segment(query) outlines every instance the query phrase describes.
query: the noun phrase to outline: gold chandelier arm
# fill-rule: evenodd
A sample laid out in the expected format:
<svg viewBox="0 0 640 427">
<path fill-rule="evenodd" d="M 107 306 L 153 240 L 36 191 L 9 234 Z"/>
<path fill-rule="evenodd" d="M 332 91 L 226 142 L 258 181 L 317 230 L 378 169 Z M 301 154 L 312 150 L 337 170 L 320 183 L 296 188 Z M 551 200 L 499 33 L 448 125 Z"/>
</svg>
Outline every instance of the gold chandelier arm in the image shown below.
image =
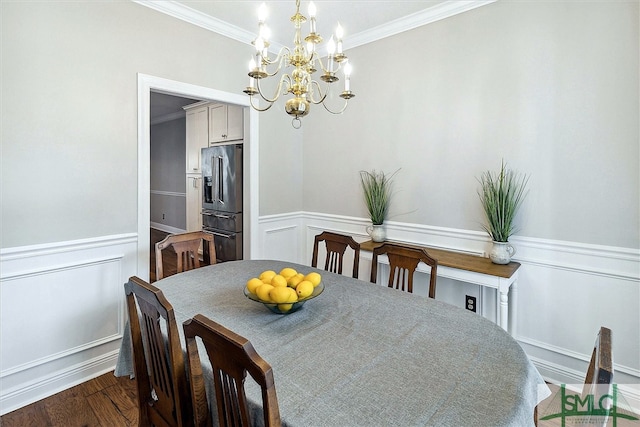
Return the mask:
<svg viewBox="0 0 640 427">
<path fill-rule="evenodd" d="M 271 108 L 274 104 L 274 102 L 269 103 L 267 107 L 263 108 L 258 107 L 260 106 L 254 105 L 253 98 L 254 100 L 253 96 L 249 96 L 250 102 L 251 107 L 255 109 L 257 111 L 262 112 L 266 111 Z"/>
<path fill-rule="evenodd" d="M 270 60 L 269 58 L 265 58 L 261 56 L 261 60 L 263 61 L 266 66 L 269 66 L 277 63 L 278 65 L 276 69 L 271 73 L 265 70 L 267 72 L 267 76 L 270 77 L 274 76 L 279 73 L 285 61 L 290 55 L 290 48 L 286 47 L 281 48 L 277 56 L 274 60 Z"/>
<path fill-rule="evenodd" d="M 343 107 L 338 111 L 333 111 L 327 107 L 326 103 L 323 100 L 322 104 L 325 109 L 330 113 L 335 114 L 335 115 L 343 113 L 346 109 L 347 108 L 348 100 L 345 99 Z"/>
<path fill-rule="evenodd" d="M 269 103 L 273 103 L 277 101 L 281 94 L 282 88 L 284 82 L 289 76 L 285 74 L 281 78 L 279 82 L 274 95 L 273 98 L 268 98 L 264 95 L 260 85 L 261 78 L 256 80 L 258 92 L 262 99 Z M 291 83 L 287 82 L 287 86 Z"/>
<path fill-rule="evenodd" d="M 310 102 L 316 105 L 324 102 L 328 93 L 328 87 L 324 94 L 323 93 L 321 88 L 319 84 L 316 80 L 311 80 L 311 85 L 316 87 L 317 91 L 321 96 L 320 100 L 315 100 L 313 96 L 314 92 L 313 90 L 310 91 L 308 95 Z"/>
</svg>

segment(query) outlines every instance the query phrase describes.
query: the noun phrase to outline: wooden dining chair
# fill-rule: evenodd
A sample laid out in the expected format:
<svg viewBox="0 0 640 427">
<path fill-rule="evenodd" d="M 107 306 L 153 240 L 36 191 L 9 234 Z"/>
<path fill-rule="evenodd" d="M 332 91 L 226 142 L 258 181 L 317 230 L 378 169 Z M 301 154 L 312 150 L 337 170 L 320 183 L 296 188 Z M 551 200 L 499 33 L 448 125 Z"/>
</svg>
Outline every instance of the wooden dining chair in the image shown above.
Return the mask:
<svg viewBox="0 0 640 427">
<path fill-rule="evenodd" d="M 125 290 L 131 334 L 134 360 L 134 370 L 137 386 L 139 409 L 139 426 L 186 426 L 192 424 L 191 403 L 187 385 L 184 360 L 178 329 L 171 304 L 165 298 L 162 291 L 137 277 L 131 277 L 125 285 Z"/>
<path fill-rule="evenodd" d="M 163 250 L 171 247 L 175 252 L 177 256 L 177 273 L 201 267 L 199 252 L 201 245 L 203 250 L 203 261 L 207 264 L 212 265 L 216 263 L 216 255 L 213 235 L 202 231 L 177 234 L 171 234 L 166 237 L 155 245 L 156 268 L 156 280 L 160 280 L 164 277 L 163 258 Z"/>
<path fill-rule="evenodd" d="M 253 426 L 245 393 L 244 384 L 247 372 L 261 388 L 264 423 L 266 427 L 281 425 L 278 403 L 272 370 L 269 364 L 259 356 L 250 342 L 241 336 L 202 315 L 198 314 L 193 318 L 183 323 L 187 349 L 187 367 L 189 374 L 195 424 L 198 427 L 213 425 L 208 405 L 201 362 L 198 352 L 196 336 L 202 340 L 212 367 L 219 426 Z"/>
<path fill-rule="evenodd" d="M 413 293 L 413 277 L 419 263 L 423 262 L 431 267 L 430 276 L 429 292 L 428 296 L 435 299 L 437 272 L 437 260 L 431 257 L 425 249 L 412 248 L 389 243 L 385 243 L 378 247 L 374 248 L 373 253 L 370 282 L 377 283 L 377 276 L 378 256 L 386 254 L 389 260 L 390 271 L 388 281 L 388 287 Z"/>
<path fill-rule="evenodd" d="M 318 253 L 320 242 L 325 241 L 326 254 L 324 270 L 339 274 L 342 274 L 343 266 L 343 259 L 348 246 L 354 251 L 352 278 L 358 278 L 360 251 L 360 245 L 350 236 L 326 231 L 315 236 L 311 266 L 317 268 L 318 258 Z"/>
<path fill-rule="evenodd" d="M 585 378 L 584 385 L 582 392 L 582 396 L 589 394 L 603 393 L 603 391 L 609 392 L 609 388 L 612 384 L 613 378 L 612 334 L 610 329 L 605 327 L 601 327 L 598 333 Z"/>
<path fill-rule="evenodd" d="M 599 402 L 602 395 L 611 394 L 614 373 L 613 366 L 612 341 L 612 332 L 609 328 L 601 327 L 597 335 L 582 389 L 580 399 L 586 400 L 589 395 L 594 396 L 594 402 Z M 598 426 L 606 426 L 608 421 L 608 417 L 600 414 L 591 416 L 592 415 L 581 415 L 581 425 Z M 556 392 L 536 406 L 534 413 L 534 420 L 536 425 L 539 425 L 539 408 L 543 409 L 549 406 L 552 401 L 557 400 L 556 396 L 558 392 L 557 387 L 551 384 L 550 387 Z"/>
</svg>

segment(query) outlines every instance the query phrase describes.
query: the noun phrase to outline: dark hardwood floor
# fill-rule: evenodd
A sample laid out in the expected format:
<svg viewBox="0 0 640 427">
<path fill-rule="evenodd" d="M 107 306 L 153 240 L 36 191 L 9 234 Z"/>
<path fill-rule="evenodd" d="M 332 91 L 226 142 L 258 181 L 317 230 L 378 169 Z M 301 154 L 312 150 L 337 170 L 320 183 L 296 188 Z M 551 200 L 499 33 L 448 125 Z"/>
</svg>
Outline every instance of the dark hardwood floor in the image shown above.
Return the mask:
<svg viewBox="0 0 640 427">
<path fill-rule="evenodd" d="M 112 371 L 91 380 L 4 415 L 0 419 L 0 426 L 5 427 L 58 427 L 120 427 L 137 426 L 138 420 L 138 409 L 137 394 L 135 382 L 127 377 L 115 377 Z"/>
</svg>

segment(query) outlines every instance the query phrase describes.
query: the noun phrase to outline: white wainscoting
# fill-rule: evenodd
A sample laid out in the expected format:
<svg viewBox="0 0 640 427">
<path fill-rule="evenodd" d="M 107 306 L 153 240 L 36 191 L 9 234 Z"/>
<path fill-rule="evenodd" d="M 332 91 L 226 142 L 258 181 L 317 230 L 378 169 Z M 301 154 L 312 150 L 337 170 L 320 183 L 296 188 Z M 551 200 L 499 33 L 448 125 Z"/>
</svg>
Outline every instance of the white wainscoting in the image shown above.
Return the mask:
<svg viewBox="0 0 640 427">
<path fill-rule="evenodd" d="M 136 272 L 136 234 L 127 234 L 44 245 L 5 249 L 0 252 L 0 314 L 1 318 L 0 375 L 0 414 L 4 414 L 114 369 L 123 331 L 125 316 L 123 284 Z"/>
<path fill-rule="evenodd" d="M 640 270 L 640 250 L 520 237 L 510 239 L 518 251 L 514 260 L 521 263 L 518 294 L 517 340 L 544 377 L 551 382 L 573 384 L 583 382 L 597 332 L 602 325 L 613 330 L 614 379 L 624 397 L 635 410 L 640 409 Z M 364 229 L 369 223 L 366 219 L 304 212 L 283 214 L 260 218 L 261 243 L 256 258 L 281 260 L 310 265 L 314 236 L 325 230 L 353 235 L 358 242 L 369 239 Z M 390 221 L 386 226 L 388 239 L 485 255 L 489 251 L 491 243 L 484 232 L 441 228 Z M 481 289 L 477 286 L 439 278 L 436 298 L 462 307 L 465 295 L 477 296 L 478 312 L 495 322 L 495 290 Z M 371 257 L 366 251 L 360 258 L 360 280 L 369 280 Z"/>
</svg>

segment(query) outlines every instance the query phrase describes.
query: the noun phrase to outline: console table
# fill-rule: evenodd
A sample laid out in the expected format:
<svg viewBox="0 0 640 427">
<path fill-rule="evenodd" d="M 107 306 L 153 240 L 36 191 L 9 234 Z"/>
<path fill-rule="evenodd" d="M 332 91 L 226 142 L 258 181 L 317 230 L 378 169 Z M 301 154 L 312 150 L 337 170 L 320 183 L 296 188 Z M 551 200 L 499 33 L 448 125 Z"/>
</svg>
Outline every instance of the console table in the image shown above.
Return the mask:
<svg viewBox="0 0 640 427">
<path fill-rule="evenodd" d="M 490 259 L 474 255 L 424 246 L 413 245 L 395 241 L 389 243 L 416 248 L 424 248 L 434 258 L 438 260 L 438 276 L 474 284 L 498 290 L 498 301 L 496 305 L 496 323 L 513 336 L 515 335 L 518 269 L 521 265 L 515 261 L 505 265 L 493 264 Z M 375 247 L 383 245 L 369 240 L 360 244 L 361 250 L 372 252 Z M 509 318 L 509 308 L 511 304 L 511 322 Z M 511 298 L 508 297 L 511 288 Z"/>
</svg>

